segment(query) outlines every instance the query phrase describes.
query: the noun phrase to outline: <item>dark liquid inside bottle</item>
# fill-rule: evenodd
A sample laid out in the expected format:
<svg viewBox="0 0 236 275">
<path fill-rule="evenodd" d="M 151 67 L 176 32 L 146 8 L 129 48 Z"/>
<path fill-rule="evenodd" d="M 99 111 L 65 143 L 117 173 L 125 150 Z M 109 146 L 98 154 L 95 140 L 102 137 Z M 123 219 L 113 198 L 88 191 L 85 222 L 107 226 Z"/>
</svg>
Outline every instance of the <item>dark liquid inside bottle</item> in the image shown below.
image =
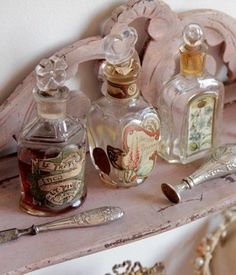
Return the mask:
<svg viewBox="0 0 236 275">
<path fill-rule="evenodd" d="M 84 201 L 86 197 L 86 188 L 84 182 L 84 162 L 85 148 L 77 146 L 73 146 L 73 150 L 67 148 L 66 150 L 53 149 L 49 150 L 26 148 L 19 148 L 18 153 L 18 159 L 20 172 L 21 188 L 20 208 L 30 214 L 42 216 L 50 216 L 65 212 L 81 205 Z"/>
</svg>

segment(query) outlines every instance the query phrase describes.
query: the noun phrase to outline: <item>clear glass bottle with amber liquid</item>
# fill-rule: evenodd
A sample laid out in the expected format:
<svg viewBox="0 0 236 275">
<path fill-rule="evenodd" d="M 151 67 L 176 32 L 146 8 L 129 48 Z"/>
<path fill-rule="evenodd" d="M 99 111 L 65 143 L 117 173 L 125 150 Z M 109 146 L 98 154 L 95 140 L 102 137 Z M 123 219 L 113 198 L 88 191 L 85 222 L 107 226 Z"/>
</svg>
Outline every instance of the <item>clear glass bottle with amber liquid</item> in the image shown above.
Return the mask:
<svg viewBox="0 0 236 275">
<path fill-rule="evenodd" d="M 66 70 L 67 66 L 63 59 L 55 57 L 42 60 L 36 68 L 37 87 L 33 91 L 34 97 L 37 103 L 37 117 L 23 129 L 18 142 L 18 157 L 20 174 L 21 188 L 20 208 L 28 213 L 33 215 L 46 216 L 54 215 L 72 209 L 81 205 L 86 196 L 86 187 L 84 181 L 85 158 L 86 148 L 86 132 L 84 126 L 77 120 L 66 115 L 66 109 L 69 92 L 68 88 L 64 86 Z"/>
<path fill-rule="evenodd" d="M 129 187 L 141 184 L 148 176 L 151 172 L 155 164 L 159 138 L 159 130 L 160 124 L 158 115 L 154 108 L 148 104 L 140 94 L 137 83 L 140 67 L 139 61 L 134 56 L 135 49 L 134 48 L 137 38 L 137 34 L 134 28 L 127 28 L 121 34 L 113 35 L 108 35 L 104 40 L 104 48 L 106 61 L 103 67 L 103 74 L 105 81 L 106 95 L 93 104 L 87 118 L 87 129 L 90 153 L 94 166 L 99 172 L 100 177 L 103 182 L 115 187 Z"/>
<path fill-rule="evenodd" d="M 185 164 L 202 158 L 208 156 L 213 148 L 219 145 L 222 128 L 223 101 L 224 97 L 224 85 L 205 71 L 205 58 L 207 49 L 204 40 L 203 29 L 197 24 L 190 24 L 185 27 L 183 34 L 184 43 L 180 48 L 180 73 L 166 83 L 160 93 L 158 101 L 158 105 L 160 113 L 161 125 L 161 134 L 159 155 L 170 163 L 180 163 Z"/>
</svg>

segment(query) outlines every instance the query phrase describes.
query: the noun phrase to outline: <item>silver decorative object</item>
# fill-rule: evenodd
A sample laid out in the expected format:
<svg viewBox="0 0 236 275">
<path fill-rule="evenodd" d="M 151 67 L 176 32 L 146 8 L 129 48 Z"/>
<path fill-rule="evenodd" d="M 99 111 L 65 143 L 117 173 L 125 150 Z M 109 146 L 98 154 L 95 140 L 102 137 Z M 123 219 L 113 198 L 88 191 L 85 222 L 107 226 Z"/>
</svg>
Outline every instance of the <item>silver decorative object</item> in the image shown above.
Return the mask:
<svg viewBox="0 0 236 275">
<path fill-rule="evenodd" d="M 124 214 L 124 212 L 121 208 L 117 207 L 101 207 L 95 209 L 89 210 L 70 217 L 58 220 L 52 222 L 39 225 L 33 225 L 29 228 L 25 229 L 19 229 L 15 228 L 7 230 L 0 231 L 0 244 L 13 240 L 15 240 L 22 236 L 27 235 L 35 235 L 41 232 L 56 230 L 61 229 L 73 228 L 82 227 L 88 227 L 106 224 L 121 218 Z"/>
<path fill-rule="evenodd" d="M 236 144 L 229 144 L 224 146 L 220 147 L 214 151 L 210 159 L 192 174 L 182 180 L 180 184 L 174 186 L 170 184 L 166 183 L 161 184 L 162 190 L 165 195 L 171 202 L 178 203 L 181 201 L 181 193 L 187 189 L 191 189 L 195 186 L 200 184 L 208 180 L 231 174 L 236 172 Z"/>
<path fill-rule="evenodd" d="M 113 273 L 105 274 L 106 275 L 150 275 L 165 275 L 165 268 L 163 263 L 162 262 L 158 262 L 154 264 L 154 266 L 147 268 L 149 267 L 143 267 L 141 263 L 139 262 L 132 263 L 130 260 L 126 260 L 128 261 L 124 261 L 122 264 L 118 264 L 114 265 L 112 269 Z"/>
<path fill-rule="evenodd" d="M 229 273 L 221 273 L 224 268 L 219 271 L 217 267 L 217 273 L 214 272 L 215 268 L 213 268 L 214 264 L 213 265 L 213 260 L 215 261 L 216 254 L 216 250 L 220 247 L 225 247 L 226 243 L 232 241 L 235 230 L 236 214 L 236 207 L 226 210 L 222 214 L 223 221 L 220 222 L 215 230 L 203 238 L 197 248 L 197 255 L 194 262 L 194 270 L 196 275 L 202 275 L 225 274 L 229 274 Z M 224 257 L 229 259 L 229 255 L 224 250 Z M 235 274 L 235 269 L 231 267 L 231 274 Z M 220 266 L 224 264 L 224 260 L 223 262 Z M 234 256 L 230 259 L 234 259 Z M 227 269 L 230 270 L 230 267 Z M 228 263 L 231 261 L 227 262 Z"/>
</svg>

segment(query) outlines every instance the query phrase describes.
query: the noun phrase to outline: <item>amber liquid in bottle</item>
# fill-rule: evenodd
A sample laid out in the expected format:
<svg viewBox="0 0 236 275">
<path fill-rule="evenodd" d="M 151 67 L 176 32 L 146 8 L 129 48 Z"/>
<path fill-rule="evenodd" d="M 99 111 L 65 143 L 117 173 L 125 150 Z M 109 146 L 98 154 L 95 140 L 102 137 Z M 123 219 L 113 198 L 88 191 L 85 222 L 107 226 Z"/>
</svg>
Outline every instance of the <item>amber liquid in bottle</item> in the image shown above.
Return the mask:
<svg viewBox="0 0 236 275">
<path fill-rule="evenodd" d="M 66 65 L 63 60 L 53 57 L 48 60 L 42 60 L 36 68 L 37 86 L 33 92 L 37 105 L 37 117 L 23 129 L 18 141 L 18 156 L 21 186 L 21 191 L 20 208 L 29 214 L 41 216 L 49 216 L 64 212 L 79 206 L 82 204 L 86 196 L 86 188 L 84 180 L 86 145 L 86 134 L 85 127 L 76 119 L 72 118 L 66 114 L 67 101 L 69 94 L 68 87 L 62 86 L 65 80 L 65 71 Z"/>
<path fill-rule="evenodd" d="M 40 149 L 24 148 L 20 148 L 18 155 L 18 162 L 20 171 L 21 187 L 21 191 L 20 208 L 30 214 L 44 216 L 49 216 L 66 212 L 70 210 L 80 206 L 84 201 L 86 197 L 86 187 L 84 188 L 82 194 L 78 191 L 78 196 L 73 197 L 71 189 L 74 187 L 71 185 L 64 185 L 55 180 L 56 184 L 52 187 L 51 185 L 51 190 L 47 189 L 47 194 L 51 194 L 55 201 L 57 201 L 58 207 L 55 208 L 55 204 L 51 209 L 45 201 L 45 197 L 43 192 L 41 193 L 40 187 L 32 185 L 32 178 L 34 175 L 32 171 L 32 160 L 44 159 L 46 162 L 48 158 L 49 159 L 56 159 L 60 153 L 56 152 L 48 153 L 44 150 Z M 50 176 L 50 172 L 46 172 L 43 176 Z M 66 207 L 65 205 L 66 201 L 68 201 Z"/>
<path fill-rule="evenodd" d="M 207 47 L 204 42 L 204 37 L 203 32 L 200 26 L 196 24 L 189 24 L 185 29 L 183 33 L 184 44 L 180 48 L 180 73 L 174 76 L 168 82 L 164 84 L 158 99 L 158 105 L 160 113 L 161 123 L 161 134 L 159 155 L 170 163 L 180 163 L 185 164 L 208 157 L 215 148 L 220 145 L 220 140 L 222 128 L 222 120 L 224 96 L 224 89 L 223 84 L 208 73 L 205 69 L 205 59 Z"/>
</svg>

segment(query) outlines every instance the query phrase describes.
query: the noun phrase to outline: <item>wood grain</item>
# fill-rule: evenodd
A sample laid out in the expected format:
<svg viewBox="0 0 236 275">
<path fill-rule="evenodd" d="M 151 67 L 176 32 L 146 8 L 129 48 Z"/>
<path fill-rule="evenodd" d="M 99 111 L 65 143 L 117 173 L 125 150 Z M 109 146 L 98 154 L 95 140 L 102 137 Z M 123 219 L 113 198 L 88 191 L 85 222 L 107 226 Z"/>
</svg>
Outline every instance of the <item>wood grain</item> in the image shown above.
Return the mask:
<svg viewBox="0 0 236 275">
<path fill-rule="evenodd" d="M 2 182 L 3 183 L 4 183 L 8 180 L 10 180 L 16 178 L 18 175 L 18 165 L 16 161 L 15 162 L 16 157 L 16 153 L 14 153 L 0 159 L 0 186 Z"/>
</svg>

